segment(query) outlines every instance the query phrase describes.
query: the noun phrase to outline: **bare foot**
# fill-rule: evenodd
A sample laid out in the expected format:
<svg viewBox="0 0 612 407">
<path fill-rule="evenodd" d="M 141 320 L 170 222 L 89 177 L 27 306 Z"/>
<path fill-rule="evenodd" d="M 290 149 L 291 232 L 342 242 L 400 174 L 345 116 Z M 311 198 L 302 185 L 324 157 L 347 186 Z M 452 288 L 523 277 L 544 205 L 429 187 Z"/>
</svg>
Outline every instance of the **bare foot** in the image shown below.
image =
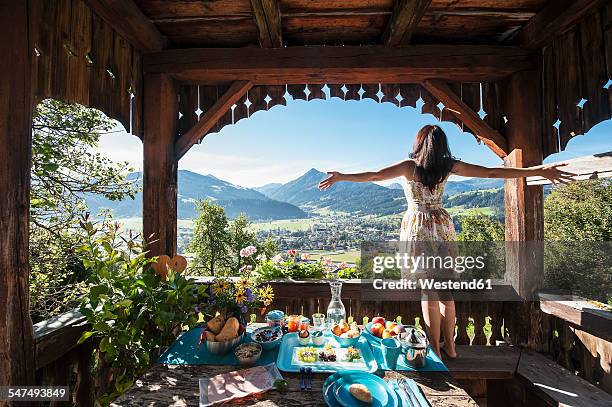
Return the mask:
<svg viewBox="0 0 612 407">
<path fill-rule="evenodd" d="M 456 349 L 455 348 L 454 343 L 453 343 L 449 345 L 448 346 L 446 342 L 444 342 L 441 344 L 441 348 L 444 352 L 449 358 L 453 359 L 457 357 Z"/>
</svg>

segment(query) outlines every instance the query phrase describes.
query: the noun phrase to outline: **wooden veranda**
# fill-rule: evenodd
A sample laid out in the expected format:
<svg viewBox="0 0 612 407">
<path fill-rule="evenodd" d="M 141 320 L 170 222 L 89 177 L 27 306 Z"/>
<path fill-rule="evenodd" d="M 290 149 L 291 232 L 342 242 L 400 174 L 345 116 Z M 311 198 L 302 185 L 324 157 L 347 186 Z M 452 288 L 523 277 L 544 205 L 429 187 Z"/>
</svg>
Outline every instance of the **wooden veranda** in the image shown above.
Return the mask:
<svg viewBox="0 0 612 407">
<path fill-rule="evenodd" d="M 144 146 L 143 234 L 158 236 L 151 253 L 175 255 L 177 236 L 177 161 L 205 136 L 255 113 L 286 103 L 285 94 L 302 100 L 325 99 L 324 84 L 330 89 L 330 96 L 346 100 L 372 99 L 377 102 L 414 107 L 421 98 L 424 112 L 454 123 L 490 148 L 507 166 L 539 165 L 546 156 L 563 150 L 571 139 L 612 116 L 612 93 L 608 89 L 612 74 L 612 3 L 607 0 L 365 0 L 343 1 L 307 0 L 219 0 L 215 1 L 145 0 L 0 0 L 0 231 L 0 386 L 34 384 L 44 359 L 34 337 L 28 302 L 28 233 L 32 111 L 42 99 L 55 98 L 96 108 L 122 123 L 127 130 L 142 139 Z M 543 188 L 520 179 L 505 182 L 506 241 L 543 241 Z M 514 342 L 540 351 L 545 346 L 544 317 L 537 302 L 513 305 L 518 334 Z M 521 293 L 527 280 L 542 275 L 542 266 L 523 256 L 515 256 L 506 261 L 514 288 Z M 578 320 L 565 318 L 562 323 L 604 343 L 610 350 L 609 326 L 583 327 Z"/>
</svg>

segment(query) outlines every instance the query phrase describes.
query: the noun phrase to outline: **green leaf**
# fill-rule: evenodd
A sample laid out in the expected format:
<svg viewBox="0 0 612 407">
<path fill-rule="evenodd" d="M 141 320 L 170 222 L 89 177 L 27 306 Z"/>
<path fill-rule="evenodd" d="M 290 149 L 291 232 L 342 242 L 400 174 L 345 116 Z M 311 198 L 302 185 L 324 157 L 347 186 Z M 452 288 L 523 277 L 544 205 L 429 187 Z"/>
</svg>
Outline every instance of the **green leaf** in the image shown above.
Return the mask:
<svg viewBox="0 0 612 407">
<path fill-rule="evenodd" d="M 90 337 L 95 333 L 91 331 L 85 331 L 81 336 L 78 341 L 77 344 L 81 344 L 87 340 Z"/>
<path fill-rule="evenodd" d="M 108 337 L 104 337 L 100 342 L 99 346 L 99 350 L 102 352 L 107 352 L 109 349 L 111 345 L 110 346 L 110 341 Z"/>
</svg>

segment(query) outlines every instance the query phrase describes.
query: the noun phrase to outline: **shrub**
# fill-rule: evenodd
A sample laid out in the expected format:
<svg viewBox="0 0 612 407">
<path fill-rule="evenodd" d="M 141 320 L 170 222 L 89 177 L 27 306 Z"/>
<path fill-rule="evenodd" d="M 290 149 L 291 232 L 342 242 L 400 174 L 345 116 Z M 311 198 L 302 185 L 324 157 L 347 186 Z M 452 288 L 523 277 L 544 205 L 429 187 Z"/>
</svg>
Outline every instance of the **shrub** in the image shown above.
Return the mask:
<svg viewBox="0 0 612 407">
<path fill-rule="evenodd" d="M 199 317 L 194 311 L 196 305 L 204 295 L 205 288 L 191 283 L 184 277 L 169 270 L 167 280 L 163 280 L 149 267 L 155 259 L 147 258 L 143 245 L 133 236 L 124 237 L 119 234 L 119 225 L 103 222 L 100 227 L 85 219 L 81 222 L 85 243 L 78 248 L 84 266 L 90 273 L 90 290 L 82 300 L 80 311 L 87 319 L 92 328 L 81 336 L 80 343 L 91 337 L 98 338 L 100 355 L 113 372 L 114 392 L 107 396 L 110 400 L 131 386 L 133 382 L 150 364 L 151 358 L 159 354 L 162 347 L 169 345 L 183 328 L 195 326 Z"/>
</svg>

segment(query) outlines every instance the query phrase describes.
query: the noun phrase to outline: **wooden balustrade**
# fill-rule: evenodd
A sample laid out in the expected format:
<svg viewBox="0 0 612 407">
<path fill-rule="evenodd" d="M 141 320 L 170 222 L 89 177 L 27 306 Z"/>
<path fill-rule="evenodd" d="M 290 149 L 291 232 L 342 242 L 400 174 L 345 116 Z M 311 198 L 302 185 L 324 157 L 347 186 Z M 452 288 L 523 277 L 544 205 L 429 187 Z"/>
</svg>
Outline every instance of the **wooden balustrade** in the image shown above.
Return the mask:
<svg viewBox="0 0 612 407">
<path fill-rule="evenodd" d="M 77 344 L 78 339 L 88 327 L 83 316 L 75 310 L 35 325 L 34 332 L 36 347 L 36 376 L 38 384 L 70 386 L 71 404 L 82 406 L 93 405 L 94 398 L 110 391 L 112 373 L 99 362 L 104 358 L 97 358 L 97 341 L 90 338 L 82 344 Z M 542 306 L 541 330 L 546 333 L 544 348 L 550 350 L 550 358 L 569 370 L 610 393 L 612 389 L 610 366 L 612 359 L 612 344 L 609 340 L 610 326 L 592 317 L 579 319 L 570 312 L 560 313 L 568 303 L 543 299 Z M 514 344 L 523 344 L 522 332 L 530 327 L 515 328 L 520 324 L 528 322 L 529 318 L 516 312 L 526 309 L 520 303 L 512 302 L 470 301 L 458 301 L 456 305 L 457 317 L 456 341 L 458 345 L 496 345 L 505 341 Z M 357 280 L 346 280 L 343 285 L 342 298 L 349 316 L 361 324 L 364 316 L 370 318 L 379 315 L 394 319 L 399 316 L 405 324 L 423 325 L 420 303 L 416 301 L 399 301 L 397 296 L 385 296 L 378 299 L 363 299 L 360 290 L 361 282 Z M 309 316 L 317 312 L 325 313 L 331 297 L 328 282 L 323 280 L 301 281 L 278 280 L 270 282 L 275 292 L 273 308 L 282 310 L 288 314 L 303 314 Z M 595 314 L 606 321 L 611 317 L 609 313 L 602 312 Z M 197 283 L 206 283 L 210 279 L 196 278 Z M 257 320 L 262 321 L 264 316 L 258 313 Z"/>
</svg>

